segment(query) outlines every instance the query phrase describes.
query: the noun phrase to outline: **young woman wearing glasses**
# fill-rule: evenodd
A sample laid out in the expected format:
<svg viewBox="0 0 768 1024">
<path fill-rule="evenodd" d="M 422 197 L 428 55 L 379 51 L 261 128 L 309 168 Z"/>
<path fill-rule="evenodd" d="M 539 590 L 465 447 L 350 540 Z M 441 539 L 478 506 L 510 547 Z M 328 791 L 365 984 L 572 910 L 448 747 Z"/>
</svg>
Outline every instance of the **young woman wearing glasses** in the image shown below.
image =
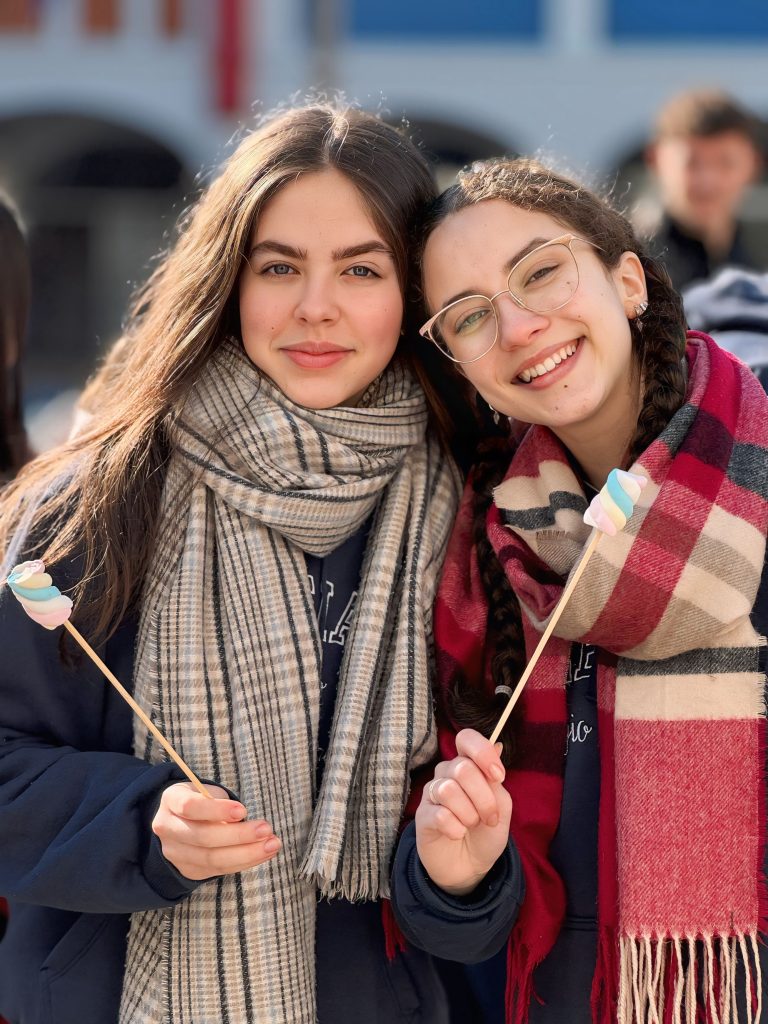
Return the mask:
<svg viewBox="0 0 768 1024">
<path fill-rule="evenodd" d="M 423 239 L 423 288 L 432 315 L 422 329 L 499 416 L 512 418 L 510 437 L 490 434 L 468 484 L 446 561 L 435 617 L 443 755 L 400 844 L 393 874 L 393 899 L 400 925 L 414 945 L 472 965 L 505 946 L 506 991 L 488 995 L 488 1020 L 550 1024 L 753 1021 L 766 999 L 765 923 L 765 635 L 768 617 L 757 595 L 765 560 L 768 486 L 766 397 L 749 370 L 703 335 L 686 332 L 681 305 L 662 268 L 645 254 L 625 219 L 586 189 L 531 161 L 504 161 L 473 166 L 432 207 Z M 649 482 L 624 532 L 602 538 L 495 749 L 489 736 L 589 537 L 581 515 L 615 466 L 641 473 Z"/>
</svg>

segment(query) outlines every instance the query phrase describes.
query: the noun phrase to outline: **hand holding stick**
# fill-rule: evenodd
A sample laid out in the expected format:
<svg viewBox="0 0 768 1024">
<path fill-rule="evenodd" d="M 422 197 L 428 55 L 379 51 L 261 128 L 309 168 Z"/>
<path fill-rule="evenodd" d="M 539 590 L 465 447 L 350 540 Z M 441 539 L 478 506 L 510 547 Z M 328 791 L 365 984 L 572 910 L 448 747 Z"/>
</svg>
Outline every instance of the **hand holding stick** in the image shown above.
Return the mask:
<svg viewBox="0 0 768 1024">
<path fill-rule="evenodd" d="M 584 522 L 595 528 L 581 560 L 564 590 L 558 603 L 551 615 L 550 619 L 528 664 L 513 692 L 490 738 L 490 743 L 495 743 L 536 665 L 548 640 L 561 616 L 603 533 L 614 535 L 626 525 L 642 490 L 648 482 L 645 477 L 615 469 L 610 472 L 604 487 L 593 500 L 584 516 Z"/>
<path fill-rule="evenodd" d="M 73 602 L 55 587 L 49 574 L 45 573 L 44 563 L 38 560 L 20 564 L 13 569 L 6 581 L 12 591 L 32 619 L 50 630 L 62 624 L 115 688 L 197 790 L 210 799 L 214 798 L 168 741 L 76 628 L 69 621 Z"/>
</svg>

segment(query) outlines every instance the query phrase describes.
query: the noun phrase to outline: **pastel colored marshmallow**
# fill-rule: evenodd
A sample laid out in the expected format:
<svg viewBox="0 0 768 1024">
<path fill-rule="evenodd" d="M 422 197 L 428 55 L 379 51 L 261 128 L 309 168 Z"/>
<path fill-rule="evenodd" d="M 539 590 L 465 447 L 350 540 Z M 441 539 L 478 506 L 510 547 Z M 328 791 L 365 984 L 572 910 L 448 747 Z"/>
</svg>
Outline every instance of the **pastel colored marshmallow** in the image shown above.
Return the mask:
<svg viewBox="0 0 768 1024">
<path fill-rule="evenodd" d="M 640 475 L 613 468 L 609 474 L 605 484 L 592 501 L 583 518 L 586 524 L 612 536 L 624 528 L 634 509 L 642 490 L 647 485 L 647 479 Z"/>
<path fill-rule="evenodd" d="M 45 572 L 45 564 L 40 559 L 19 564 L 11 571 L 6 582 L 26 612 L 34 621 L 50 630 L 57 628 L 70 618 L 72 610 L 72 602 L 70 598 L 62 594 L 52 582 L 51 576 Z"/>
</svg>

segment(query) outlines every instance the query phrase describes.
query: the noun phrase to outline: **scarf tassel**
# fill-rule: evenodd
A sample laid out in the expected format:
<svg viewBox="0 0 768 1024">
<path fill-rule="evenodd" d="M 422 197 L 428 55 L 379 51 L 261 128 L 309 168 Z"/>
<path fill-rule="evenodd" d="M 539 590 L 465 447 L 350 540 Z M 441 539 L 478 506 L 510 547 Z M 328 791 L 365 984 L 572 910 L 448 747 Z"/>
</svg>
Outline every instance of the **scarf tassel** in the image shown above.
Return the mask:
<svg viewBox="0 0 768 1024">
<path fill-rule="evenodd" d="M 762 972 L 756 934 L 742 934 L 727 937 L 701 936 L 697 939 L 676 937 L 660 941 L 649 937 L 622 936 L 619 940 L 618 989 L 615 1018 L 611 1016 L 611 1001 L 597 986 L 593 987 L 593 1020 L 598 1024 L 605 1024 L 614 1019 L 620 1024 L 762 1024 Z M 606 965 L 603 952 L 599 951 L 598 975 Z M 741 990 L 745 994 L 743 999 L 736 998 Z"/>
<path fill-rule="evenodd" d="M 540 1001 L 535 993 L 533 985 L 533 973 L 540 959 L 535 958 L 527 945 L 520 940 L 517 930 L 514 930 L 507 945 L 507 974 L 505 999 L 506 1013 L 506 1024 L 528 1024 L 530 1002 L 533 997 Z"/>
<path fill-rule="evenodd" d="M 380 903 L 381 909 L 381 917 L 385 939 L 385 949 L 387 958 L 390 962 L 394 960 L 398 952 L 405 953 L 407 949 L 407 942 L 395 918 L 390 899 L 382 898 Z"/>
<path fill-rule="evenodd" d="M 616 1008 L 618 1000 L 618 990 L 619 968 L 617 955 L 618 949 L 615 938 L 615 931 L 605 927 L 600 929 L 597 952 L 597 963 L 592 983 L 591 998 L 592 1020 L 597 1024 L 612 1024 L 616 1019 Z"/>
</svg>

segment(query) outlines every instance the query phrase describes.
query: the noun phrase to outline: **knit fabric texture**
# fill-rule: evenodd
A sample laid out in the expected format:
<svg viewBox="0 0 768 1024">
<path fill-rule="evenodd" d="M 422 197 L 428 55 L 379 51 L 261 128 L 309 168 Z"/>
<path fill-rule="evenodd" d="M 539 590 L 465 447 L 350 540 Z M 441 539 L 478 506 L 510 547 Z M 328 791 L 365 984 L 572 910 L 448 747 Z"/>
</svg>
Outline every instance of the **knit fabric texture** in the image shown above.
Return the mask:
<svg viewBox="0 0 768 1024">
<path fill-rule="evenodd" d="M 427 643 L 437 579 L 459 494 L 456 471 L 426 432 L 427 408 L 420 386 L 396 362 L 368 390 L 360 407 L 314 410 L 295 405 L 259 374 L 234 340 L 214 354 L 176 424 L 151 577 L 144 593 L 134 678 L 136 694 L 183 757 L 203 777 L 220 780 L 237 793 L 253 818 L 265 817 L 283 842 L 276 858 L 254 869 L 210 880 L 172 910 L 134 914 L 132 918 L 120 1020 L 125 1024 L 236 1022 L 315 1024 L 315 910 L 317 894 L 374 900 L 387 893 L 389 862 L 408 788 L 410 770 L 432 757 L 436 746 Z M 355 616 L 342 663 L 331 739 L 319 793 L 315 782 L 320 694 L 321 644 L 303 552 L 324 556 L 372 517 Z M 140 723 L 136 723 L 136 753 L 153 763 L 166 756 Z"/>
</svg>

